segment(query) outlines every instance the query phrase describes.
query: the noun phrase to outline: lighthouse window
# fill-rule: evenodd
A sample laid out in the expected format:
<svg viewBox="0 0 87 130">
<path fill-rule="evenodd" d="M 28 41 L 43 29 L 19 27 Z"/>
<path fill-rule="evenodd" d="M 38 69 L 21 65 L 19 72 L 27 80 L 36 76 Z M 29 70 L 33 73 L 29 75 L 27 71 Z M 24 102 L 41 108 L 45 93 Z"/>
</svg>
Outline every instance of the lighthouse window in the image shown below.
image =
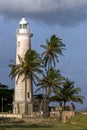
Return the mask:
<svg viewBox="0 0 87 130">
<path fill-rule="evenodd" d="M 20 47 L 20 41 L 18 41 L 18 47 Z"/>
<path fill-rule="evenodd" d="M 27 28 L 27 24 L 24 24 L 23 27 L 24 28 L 26 29 Z"/>
<path fill-rule="evenodd" d="M 30 93 L 28 91 L 28 99 L 30 97 Z"/>
<path fill-rule="evenodd" d="M 20 29 L 24 28 L 25 30 L 27 28 L 27 24 L 20 24 Z"/>
<path fill-rule="evenodd" d="M 22 28 L 22 24 L 20 24 L 20 28 Z"/>
</svg>

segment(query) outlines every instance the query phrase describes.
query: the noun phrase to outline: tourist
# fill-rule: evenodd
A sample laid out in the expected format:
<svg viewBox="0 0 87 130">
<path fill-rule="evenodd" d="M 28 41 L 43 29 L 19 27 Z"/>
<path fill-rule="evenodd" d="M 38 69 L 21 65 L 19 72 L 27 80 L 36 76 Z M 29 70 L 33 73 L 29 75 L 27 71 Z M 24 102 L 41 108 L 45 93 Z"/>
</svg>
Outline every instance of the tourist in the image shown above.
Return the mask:
<svg viewBox="0 0 87 130">
<path fill-rule="evenodd" d="M 69 110 L 72 111 L 76 110 L 75 109 L 75 106 L 72 102 L 69 106 Z"/>
<path fill-rule="evenodd" d="M 41 117 L 43 117 L 43 111 L 41 109 L 41 113 L 40 111 L 41 114 Z"/>
</svg>

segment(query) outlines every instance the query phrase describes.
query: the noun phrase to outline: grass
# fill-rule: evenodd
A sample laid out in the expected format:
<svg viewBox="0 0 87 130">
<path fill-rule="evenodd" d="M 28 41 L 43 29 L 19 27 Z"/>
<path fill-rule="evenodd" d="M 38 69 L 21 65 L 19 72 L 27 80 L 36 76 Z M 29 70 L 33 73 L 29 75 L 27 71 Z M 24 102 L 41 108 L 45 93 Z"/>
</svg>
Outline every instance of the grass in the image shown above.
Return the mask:
<svg viewBox="0 0 87 130">
<path fill-rule="evenodd" d="M 87 127 L 83 126 L 73 125 L 69 124 L 65 124 L 57 123 L 56 124 L 48 125 L 42 125 L 44 126 L 39 125 L 31 124 L 33 125 L 27 124 L 8 124 L 0 125 L 0 130 L 87 130 Z"/>
<path fill-rule="evenodd" d="M 0 128 L 0 130 L 87 130 L 87 126 L 85 126 L 85 124 L 87 125 L 87 115 L 76 114 L 76 116 L 72 119 L 66 123 L 64 123 L 64 124 L 59 121 L 54 119 L 50 120 L 46 119 L 45 120 L 39 119 L 41 121 L 39 122 L 37 118 L 36 122 L 25 122 L 21 120 L 22 121 L 12 121 L 14 120 L 10 121 L 9 119 L 1 119 L 2 123 L 1 121 Z M 76 122 L 77 124 L 73 125 L 75 124 L 71 124 L 71 122 Z"/>
<path fill-rule="evenodd" d="M 87 115 L 84 115 L 80 113 L 77 113 L 75 117 L 72 119 L 71 118 L 71 122 L 76 122 L 76 124 L 79 124 L 82 125 L 80 124 L 85 125 L 87 126 Z"/>
</svg>

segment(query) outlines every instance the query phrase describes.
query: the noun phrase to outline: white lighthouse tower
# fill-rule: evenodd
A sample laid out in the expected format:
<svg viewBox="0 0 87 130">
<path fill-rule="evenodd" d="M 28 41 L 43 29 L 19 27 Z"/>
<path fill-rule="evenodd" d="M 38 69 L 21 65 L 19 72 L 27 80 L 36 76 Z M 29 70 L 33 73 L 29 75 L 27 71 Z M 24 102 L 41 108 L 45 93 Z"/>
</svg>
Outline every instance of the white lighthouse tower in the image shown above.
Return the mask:
<svg viewBox="0 0 87 130">
<path fill-rule="evenodd" d="M 18 82 L 17 80 L 16 82 L 17 78 L 16 76 L 15 82 L 15 91 L 14 96 L 13 109 L 13 113 L 20 114 L 32 114 L 33 110 L 33 101 L 32 103 L 33 95 L 32 84 L 31 79 L 27 79 L 27 85 L 26 85 L 25 85 L 25 81 L 23 81 L 23 77 L 24 79 L 23 75 L 21 75 L 18 80 Z M 20 64 L 20 62 L 18 56 L 18 55 L 22 57 L 23 59 L 25 55 L 25 54 L 28 49 L 31 49 L 31 39 L 32 35 L 31 31 L 28 30 L 28 23 L 24 17 L 23 17 L 19 23 L 19 28 L 16 33 L 17 40 L 16 55 L 16 64 Z M 26 88 L 25 86 L 26 86 L 28 87 Z"/>
</svg>

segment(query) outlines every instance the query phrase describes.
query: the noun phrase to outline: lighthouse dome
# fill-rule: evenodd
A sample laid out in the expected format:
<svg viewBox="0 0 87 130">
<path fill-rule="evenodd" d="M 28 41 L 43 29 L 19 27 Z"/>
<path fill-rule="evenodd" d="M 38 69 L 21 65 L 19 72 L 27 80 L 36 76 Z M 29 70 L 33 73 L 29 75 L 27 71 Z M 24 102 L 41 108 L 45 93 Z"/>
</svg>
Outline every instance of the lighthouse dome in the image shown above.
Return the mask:
<svg viewBox="0 0 87 130">
<path fill-rule="evenodd" d="M 22 24 L 28 24 L 28 23 L 25 18 L 26 17 L 22 17 L 22 18 L 19 24 L 22 25 L 20 24 L 24 25 Z"/>
</svg>

